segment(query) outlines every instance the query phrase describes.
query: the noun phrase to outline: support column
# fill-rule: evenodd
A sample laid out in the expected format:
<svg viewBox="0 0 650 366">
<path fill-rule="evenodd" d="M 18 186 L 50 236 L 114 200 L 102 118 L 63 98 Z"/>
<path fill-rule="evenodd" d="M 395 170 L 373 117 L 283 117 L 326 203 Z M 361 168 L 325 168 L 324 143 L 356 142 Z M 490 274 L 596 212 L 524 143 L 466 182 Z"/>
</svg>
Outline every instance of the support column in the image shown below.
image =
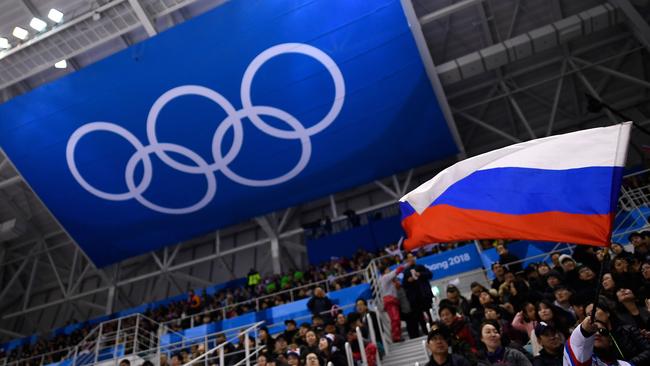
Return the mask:
<svg viewBox="0 0 650 366">
<path fill-rule="evenodd" d="M 273 271 L 274 274 L 281 274 L 280 248 L 279 239 L 276 235 L 272 236 L 270 242 L 271 252 Z"/>
</svg>

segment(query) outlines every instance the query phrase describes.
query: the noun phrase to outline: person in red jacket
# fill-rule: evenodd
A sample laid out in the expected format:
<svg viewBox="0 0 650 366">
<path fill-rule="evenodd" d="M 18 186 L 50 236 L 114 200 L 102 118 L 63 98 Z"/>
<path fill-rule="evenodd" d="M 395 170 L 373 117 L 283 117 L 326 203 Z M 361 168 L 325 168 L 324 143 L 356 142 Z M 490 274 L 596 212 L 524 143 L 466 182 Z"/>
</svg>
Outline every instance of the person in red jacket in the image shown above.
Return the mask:
<svg viewBox="0 0 650 366">
<path fill-rule="evenodd" d="M 391 326 L 391 335 L 393 342 L 401 342 L 401 330 L 400 303 L 397 294 L 397 289 L 395 285 L 395 277 L 402 272 L 404 268 L 402 265 L 393 270 L 386 266 L 383 268 L 382 275 L 379 280 L 381 291 L 383 297 L 384 309 L 390 318 Z"/>
</svg>

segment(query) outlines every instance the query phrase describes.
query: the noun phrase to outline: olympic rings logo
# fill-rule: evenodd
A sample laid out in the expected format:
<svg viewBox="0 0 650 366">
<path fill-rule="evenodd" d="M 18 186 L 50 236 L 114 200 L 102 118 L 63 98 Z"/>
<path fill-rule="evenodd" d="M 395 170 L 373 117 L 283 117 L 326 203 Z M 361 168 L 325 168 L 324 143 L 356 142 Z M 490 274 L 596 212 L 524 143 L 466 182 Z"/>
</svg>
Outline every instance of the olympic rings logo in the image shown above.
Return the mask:
<svg viewBox="0 0 650 366">
<path fill-rule="evenodd" d="M 297 176 L 307 165 L 310 159 L 312 148 L 310 138 L 327 128 L 336 119 L 342 108 L 345 95 L 345 86 L 342 74 L 335 62 L 324 52 L 310 45 L 299 43 L 285 43 L 268 48 L 253 59 L 244 73 L 240 91 L 242 108 L 238 110 L 224 97 L 216 91 L 197 85 L 186 85 L 174 88 L 166 92 L 155 101 L 148 114 L 146 128 L 148 144 L 143 144 L 127 129 L 110 122 L 91 122 L 80 127 L 69 138 L 66 150 L 66 160 L 71 173 L 77 182 L 88 192 L 102 199 L 114 201 L 122 201 L 134 199 L 147 208 L 161 213 L 172 214 L 186 214 L 198 211 L 210 203 L 216 194 L 217 186 L 215 173 L 219 171 L 233 181 L 246 186 L 257 187 L 268 187 L 286 182 Z M 307 128 L 293 116 L 285 111 L 269 106 L 254 106 L 251 97 L 251 86 L 255 75 L 262 65 L 274 57 L 290 53 L 294 53 L 309 56 L 320 62 L 329 72 L 334 82 L 335 92 L 333 104 L 327 114 L 316 124 Z M 179 96 L 194 95 L 206 98 L 219 105 L 226 113 L 226 118 L 220 122 L 213 136 L 211 147 L 213 162 L 209 163 L 195 152 L 178 144 L 159 142 L 156 133 L 156 123 L 159 114 L 166 104 Z M 80 140 L 86 135 L 99 131 L 110 132 L 122 137 L 135 148 L 135 152 L 127 162 L 125 170 L 125 181 L 129 191 L 121 193 L 111 193 L 100 190 L 93 186 L 80 174 L 75 161 L 75 149 Z M 242 121 L 247 117 L 257 129 L 270 136 L 285 140 L 298 140 L 301 144 L 301 155 L 299 161 L 291 170 L 277 177 L 268 179 L 253 179 L 241 176 L 230 169 L 229 164 L 236 158 L 242 147 L 244 135 Z M 152 153 L 171 168 L 184 173 L 204 175 L 207 185 L 206 193 L 199 201 L 186 207 L 178 208 L 165 207 L 152 202 L 143 196 L 152 181 L 152 163 L 150 157 Z M 284 122 L 291 129 L 279 129 L 265 122 L 260 116 L 269 116 Z M 222 142 L 229 129 L 233 130 L 232 144 L 226 154 L 222 155 Z M 169 152 L 181 155 L 190 160 L 193 164 L 182 163 L 169 156 Z M 138 183 L 135 178 L 135 169 L 139 164 L 143 164 L 143 175 Z"/>
</svg>

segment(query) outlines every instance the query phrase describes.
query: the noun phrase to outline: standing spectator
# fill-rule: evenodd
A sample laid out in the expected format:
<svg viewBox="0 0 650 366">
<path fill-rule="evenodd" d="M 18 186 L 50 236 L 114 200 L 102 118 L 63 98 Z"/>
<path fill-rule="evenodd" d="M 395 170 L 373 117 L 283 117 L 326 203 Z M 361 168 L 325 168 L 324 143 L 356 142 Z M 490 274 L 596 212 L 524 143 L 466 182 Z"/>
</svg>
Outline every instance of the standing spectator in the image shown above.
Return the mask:
<svg viewBox="0 0 650 366">
<path fill-rule="evenodd" d="M 258 271 L 253 268 L 251 268 L 247 275 L 247 283 L 248 287 L 251 292 L 255 290 L 257 286 L 261 283 L 261 277 Z"/>
<path fill-rule="evenodd" d="M 432 275 L 431 271 L 422 265 L 417 265 L 415 256 L 410 252 L 407 256 L 408 267 L 404 270 L 403 286 L 410 304 L 411 309 L 415 314 L 422 329 L 423 333 L 427 333 L 425 313 L 427 317 L 432 306 L 433 300 L 433 294 L 431 289 L 430 282 Z"/>
<path fill-rule="evenodd" d="M 391 335 L 393 342 L 401 342 L 401 329 L 400 304 L 397 293 L 397 288 L 395 282 L 396 276 L 403 271 L 404 267 L 400 266 L 393 270 L 386 266 L 383 268 L 382 275 L 379 279 L 381 293 L 383 296 L 384 309 L 388 315 L 391 323 Z"/>
<path fill-rule="evenodd" d="M 511 254 L 504 244 L 501 243 L 497 245 L 496 250 L 499 255 L 499 263 L 508 268 L 511 272 L 515 273 L 519 272 L 523 270 L 522 265 L 519 258 L 513 254 Z"/>
<path fill-rule="evenodd" d="M 307 306 L 310 311 L 313 315 L 321 315 L 326 324 L 332 321 L 332 317 L 330 313 L 329 313 L 334 305 L 330 299 L 326 295 L 324 290 L 317 286 L 314 290 L 312 298 L 308 301 Z"/>
<path fill-rule="evenodd" d="M 534 359 L 533 366 L 561 366 L 563 358 L 563 347 L 562 336 L 557 330 L 543 322 L 540 322 L 535 328 L 535 335 L 542 347 L 538 355 Z"/>
<path fill-rule="evenodd" d="M 451 332 L 443 326 L 436 324 L 434 324 L 427 337 L 427 347 L 431 353 L 430 359 L 426 366 L 470 366 L 470 362 L 464 357 L 455 353 L 449 354 Z"/>
<path fill-rule="evenodd" d="M 195 290 L 190 290 L 188 293 L 188 301 L 187 299 L 189 309 L 188 313 L 191 315 L 198 313 L 200 311 L 202 302 L 200 297 L 193 291 Z"/>
</svg>

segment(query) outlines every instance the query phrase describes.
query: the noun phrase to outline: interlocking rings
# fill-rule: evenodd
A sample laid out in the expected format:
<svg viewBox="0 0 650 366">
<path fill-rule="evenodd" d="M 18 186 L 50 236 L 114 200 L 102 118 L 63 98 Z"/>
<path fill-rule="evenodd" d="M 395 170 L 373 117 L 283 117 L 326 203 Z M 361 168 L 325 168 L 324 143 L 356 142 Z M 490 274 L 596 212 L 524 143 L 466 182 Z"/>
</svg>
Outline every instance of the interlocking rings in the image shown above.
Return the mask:
<svg viewBox="0 0 650 366">
<path fill-rule="evenodd" d="M 326 129 L 336 119 L 342 108 L 345 96 L 345 86 L 342 74 L 335 62 L 324 52 L 310 45 L 299 43 L 284 43 L 269 48 L 255 57 L 244 72 L 240 91 L 242 108 L 238 110 L 224 97 L 214 90 L 199 85 L 185 85 L 171 89 L 164 93 L 154 102 L 147 117 L 146 130 L 148 145 L 144 145 L 130 132 L 121 126 L 107 122 L 92 122 L 78 128 L 69 138 L 66 150 L 66 158 L 71 174 L 80 185 L 90 193 L 105 200 L 120 201 L 134 199 L 147 208 L 161 213 L 172 214 L 187 214 L 200 210 L 211 202 L 216 193 L 217 187 L 215 174 L 218 170 L 233 181 L 242 185 L 254 187 L 267 187 L 287 182 L 302 172 L 309 162 L 312 150 L 311 137 Z M 319 122 L 308 128 L 288 112 L 269 106 L 254 106 L 251 97 L 251 87 L 255 75 L 262 65 L 274 57 L 289 53 L 296 53 L 312 57 L 321 63 L 328 71 L 334 83 L 334 101 L 329 111 Z M 176 144 L 159 142 L 156 133 L 156 123 L 161 110 L 176 97 L 192 95 L 207 98 L 220 106 L 226 114 L 225 119 L 220 122 L 213 136 L 211 148 L 213 163 L 208 163 L 198 154 L 187 148 Z M 111 193 L 100 190 L 90 184 L 79 172 L 75 159 L 75 150 L 78 143 L 87 134 L 100 131 L 109 132 L 122 137 L 134 147 L 135 152 L 126 164 L 124 180 L 129 191 L 122 193 Z M 285 140 L 298 140 L 301 145 L 301 155 L 296 165 L 287 172 L 274 178 L 266 179 L 255 179 L 244 177 L 234 172 L 229 166 L 238 155 L 243 144 L 244 135 L 243 120 L 248 119 L 257 129 L 270 136 Z M 187 207 L 177 208 L 163 207 L 148 200 L 143 195 L 152 181 L 153 173 L 151 154 L 155 154 L 163 162 L 171 168 L 187 174 L 200 174 L 205 176 L 207 187 L 205 195 L 197 202 Z M 224 137 L 231 128 L 233 132 L 233 141 L 228 151 L 222 155 L 222 145 Z M 277 128 L 264 121 L 261 116 L 272 117 L 285 123 L 290 129 Z M 143 164 L 143 173 L 140 182 L 135 182 L 135 171 L 138 164 Z M 170 156 L 169 152 L 183 156 L 194 164 L 189 164 L 176 160 Z"/>
</svg>

